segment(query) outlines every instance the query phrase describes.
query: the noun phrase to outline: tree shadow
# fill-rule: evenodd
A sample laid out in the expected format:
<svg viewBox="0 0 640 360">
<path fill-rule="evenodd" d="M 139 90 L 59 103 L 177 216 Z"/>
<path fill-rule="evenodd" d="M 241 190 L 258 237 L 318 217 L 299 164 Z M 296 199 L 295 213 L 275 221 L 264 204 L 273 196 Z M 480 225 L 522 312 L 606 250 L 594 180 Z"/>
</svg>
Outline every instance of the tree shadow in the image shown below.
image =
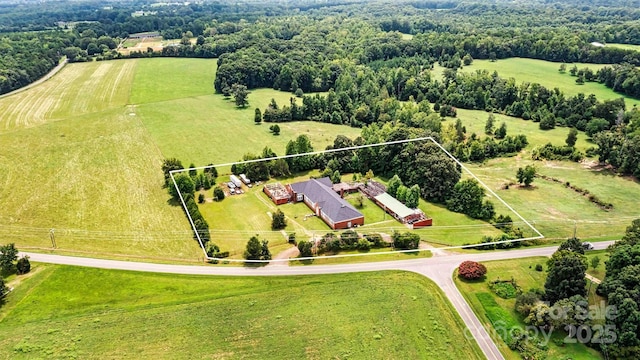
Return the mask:
<svg viewBox="0 0 640 360">
<path fill-rule="evenodd" d="M 269 263 L 270 262 L 262 263 L 244 262 L 243 265 L 243 267 L 247 268 L 251 268 L 258 269 L 262 268 L 268 265 Z"/>
</svg>

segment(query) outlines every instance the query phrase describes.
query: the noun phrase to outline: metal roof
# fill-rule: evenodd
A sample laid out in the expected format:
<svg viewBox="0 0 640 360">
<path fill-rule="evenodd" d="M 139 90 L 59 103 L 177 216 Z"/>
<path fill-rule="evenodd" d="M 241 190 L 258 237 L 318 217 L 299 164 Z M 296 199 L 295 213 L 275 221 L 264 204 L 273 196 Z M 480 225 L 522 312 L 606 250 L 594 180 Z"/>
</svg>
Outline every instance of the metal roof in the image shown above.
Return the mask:
<svg viewBox="0 0 640 360">
<path fill-rule="evenodd" d="M 332 184 L 329 177 L 318 179 L 312 179 L 308 181 L 291 184 L 293 191 L 297 193 L 301 193 L 312 202 L 318 205 L 325 214 L 335 223 L 341 222 L 358 218 L 363 217 L 362 213 L 357 210 L 348 202 L 340 197 L 332 188 Z"/>
<path fill-rule="evenodd" d="M 409 208 L 386 192 L 374 197 L 376 200 L 399 217 L 404 218 L 415 213 L 415 211 Z"/>
</svg>

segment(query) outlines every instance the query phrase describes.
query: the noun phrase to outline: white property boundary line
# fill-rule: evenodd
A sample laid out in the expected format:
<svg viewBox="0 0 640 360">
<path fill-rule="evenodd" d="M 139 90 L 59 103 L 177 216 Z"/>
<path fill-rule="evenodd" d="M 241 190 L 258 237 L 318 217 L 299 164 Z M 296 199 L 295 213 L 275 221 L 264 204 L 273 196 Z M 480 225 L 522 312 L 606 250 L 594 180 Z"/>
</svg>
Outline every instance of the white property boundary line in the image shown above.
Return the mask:
<svg viewBox="0 0 640 360">
<path fill-rule="evenodd" d="M 169 174 L 180 199 L 181 203 L 203 252 L 204 256 L 207 260 L 212 260 L 243 263 L 259 263 L 282 262 L 334 258 L 339 258 L 393 254 L 423 251 L 444 250 L 466 248 L 471 248 L 479 245 L 478 244 L 457 246 L 441 247 L 433 249 L 423 249 L 401 250 L 356 254 L 348 254 L 297 258 L 293 259 L 257 260 L 246 260 L 209 257 L 191 216 L 187 208 L 183 197 L 174 178 L 174 174 L 185 172 L 192 170 L 197 170 L 241 164 L 251 163 L 304 156 L 345 151 L 374 147 L 430 140 L 480 184 L 493 196 L 496 198 L 519 218 L 525 224 L 539 236 L 486 243 L 483 245 L 490 245 L 502 243 L 509 243 L 541 239 L 545 236 L 539 231 L 520 214 L 482 181 L 432 137 L 422 137 L 418 138 L 363 145 L 297 154 L 286 155 L 274 157 L 219 164 L 175 170 L 170 171 Z"/>
</svg>

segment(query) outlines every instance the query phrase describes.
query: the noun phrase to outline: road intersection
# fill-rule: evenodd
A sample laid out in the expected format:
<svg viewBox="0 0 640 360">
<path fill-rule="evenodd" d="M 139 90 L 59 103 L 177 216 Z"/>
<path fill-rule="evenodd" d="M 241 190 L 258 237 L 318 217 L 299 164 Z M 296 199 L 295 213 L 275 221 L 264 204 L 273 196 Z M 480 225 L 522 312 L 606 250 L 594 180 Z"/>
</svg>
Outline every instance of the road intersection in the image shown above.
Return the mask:
<svg viewBox="0 0 640 360">
<path fill-rule="evenodd" d="M 135 271 L 196 275 L 241 276 L 278 276 L 311 275 L 377 271 L 388 270 L 401 270 L 414 272 L 427 277 L 436 283 L 446 295 L 467 326 L 466 334 L 471 334 L 477 342 L 487 359 L 504 359 L 496 345 L 473 311 L 455 285 L 453 279 L 452 274 L 460 263 L 467 260 L 478 261 L 504 260 L 540 256 L 549 256 L 558 248 L 554 246 L 527 249 L 478 253 L 456 254 L 420 259 L 352 264 L 296 266 L 234 267 L 182 265 L 161 264 L 98 259 L 36 253 L 20 253 L 29 256 L 32 261 L 56 264 Z M 595 249 L 606 249 L 613 241 L 594 243 Z"/>
</svg>

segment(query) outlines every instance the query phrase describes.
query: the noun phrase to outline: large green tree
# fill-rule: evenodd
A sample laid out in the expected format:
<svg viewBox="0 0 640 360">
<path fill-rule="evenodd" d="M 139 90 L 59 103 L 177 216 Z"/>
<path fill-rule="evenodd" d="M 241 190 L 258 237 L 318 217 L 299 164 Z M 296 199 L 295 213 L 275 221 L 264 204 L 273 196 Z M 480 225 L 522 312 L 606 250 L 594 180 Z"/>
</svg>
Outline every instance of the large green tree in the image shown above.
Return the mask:
<svg viewBox="0 0 640 360">
<path fill-rule="evenodd" d="M 247 88 L 247 86 L 240 84 L 233 84 L 231 88 L 231 92 L 233 95 L 236 106 L 244 108 L 248 105 L 248 98 L 249 92 Z"/>
<path fill-rule="evenodd" d="M 174 170 L 179 170 L 184 169 L 184 167 L 181 162 L 181 161 L 175 158 L 168 158 L 163 160 L 162 169 L 164 176 L 165 182 L 165 186 L 168 186 L 173 185 L 171 181 L 170 172 Z"/>
<path fill-rule="evenodd" d="M 184 194 L 189 194 L 193 195 L 195 191 L 195 183 L 193 179 L 186 173 L 180 173 L 174 176 L 175 182 L 181 194 L 186 195 Z M 167 189 L 169 193 L 175 200 L 179 200 L 179 195 L 175 185 L 171 182 Z"/>
<path fill-rule="evenodd" d="M 10 243 L 0 247 L 0 268 L 3 272 L 8 273 L 13 272 L 15 266 L 14 262 L 17 260 L 18 254 L 18 249 L 16 248 L 14 243 Z"/>
<path fill-rule="evenodd" d="M 467 179 L 462 181 L 461 181 L 455 185 L 450 197 L 446 203 L 449 210 L 466 214 L 475 218 L 483 218 L 483 199 L 485 194 L 484 190 L 475 179 Z"/>
<path fill-rule="evenodd" d="M 553 304 L 559 300 L 569 298 L 575 295 L 586 296 L 586 282 L 585 275 L 587 268 L 587 261 L 585 256 L 577 252 L 566 250 L 557 250 L 548 261 L 548 275 L 545 284 L 545 294 L 544 299 Z"/>
<path fill-rule="evenodd" d="M 272 217 L 272 221 L 271 226 L 272 230 L 280 230 L 285 228 L 287 224 L 286 225 L 286 221 L 285 214 L 279 209 L 278 209 L 273 213 Z"/>
</svg>

